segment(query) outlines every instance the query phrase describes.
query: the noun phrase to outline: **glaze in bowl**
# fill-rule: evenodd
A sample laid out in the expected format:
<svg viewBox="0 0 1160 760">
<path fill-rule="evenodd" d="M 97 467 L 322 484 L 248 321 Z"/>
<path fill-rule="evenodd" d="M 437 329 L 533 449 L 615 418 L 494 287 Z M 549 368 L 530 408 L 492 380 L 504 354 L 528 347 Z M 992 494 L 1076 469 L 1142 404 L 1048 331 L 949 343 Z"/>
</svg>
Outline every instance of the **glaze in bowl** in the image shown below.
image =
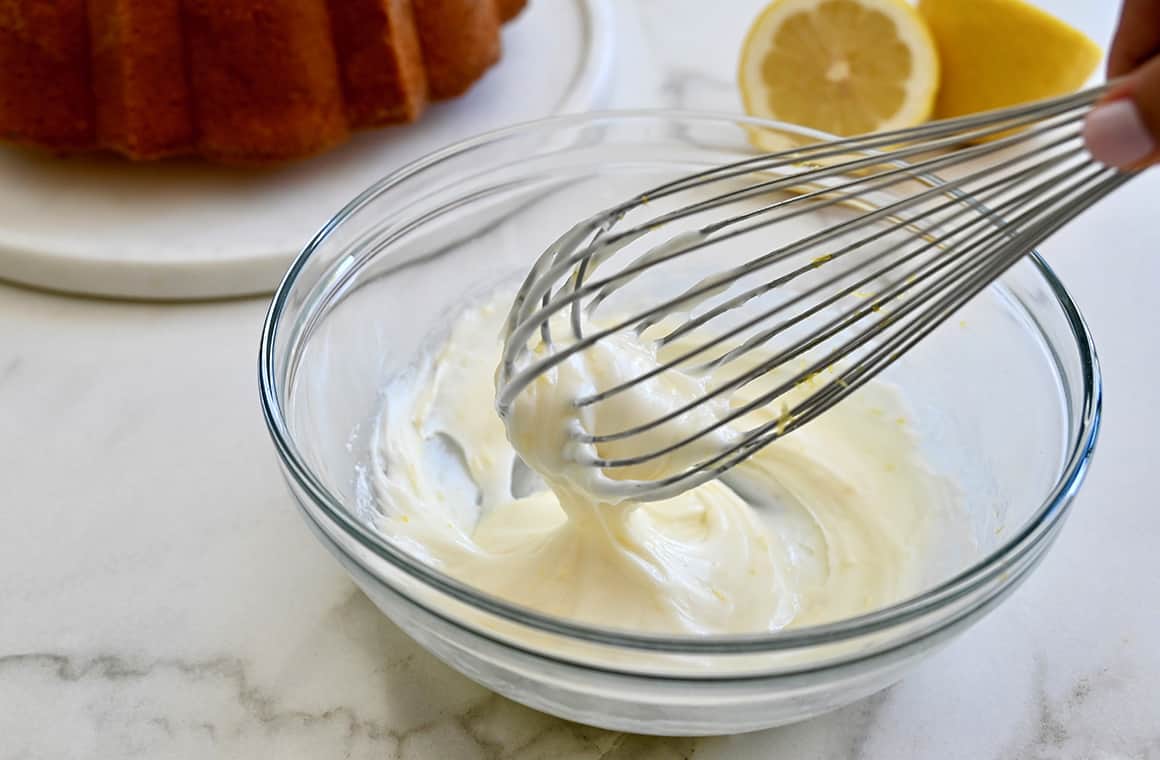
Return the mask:
<svg viewBox="0 0 1160 760">
<path fill-rule="evenodd" d="M 800 128 L 740 118 L 680 112 L 623 112 L 559 117 L 501 130 L 454 145 L 395 171 L 354 199 L 299 254 L 273 298 L 261 340 L 259 371 L 261 404 L 283 472 L 308 526 L 381 610 L 431 652 L 470 678 L 514 700 L 565 718 L 611 729 L 666 735 L 705 735 L 755 730 L 815 716 L 876 692 L 998 605 L 1042 560 L 1062 526 L 1089 462 L 1098 432 L 1101 384 L 1092 338 L 1068 294 L 1041 257 L 1030 254 L 890 370 L 887 377 L 904 388 L 933 466 L 959 484 L 973 550 L 944 556 L 922 592 L 884 608 L 828 624 L 760 634 L 724 636 L 659 636 L 585 626 L 522 608 L 481 592 L 410 555 L 373 528 L 376 505 L 365 476 L 384 386 L 434 342 L 463 305 L 520 278 L 545 246 L 579 219 L 651 186 L 705 167 L 753 155 L 752 130 L 768 130 L 791 140 L 818 137 Z"/>
</svg>

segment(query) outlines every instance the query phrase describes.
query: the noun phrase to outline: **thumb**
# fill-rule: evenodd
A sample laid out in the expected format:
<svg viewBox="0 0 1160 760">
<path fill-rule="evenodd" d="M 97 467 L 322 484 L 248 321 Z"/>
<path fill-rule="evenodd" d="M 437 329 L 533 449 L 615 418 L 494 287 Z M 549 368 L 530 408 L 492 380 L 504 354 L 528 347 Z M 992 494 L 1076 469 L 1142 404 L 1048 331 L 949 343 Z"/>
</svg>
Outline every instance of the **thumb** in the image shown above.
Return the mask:
<svg viewBox="0 0 1160 760">
<path fill-rule="evenodd" d="M 1087 116 L 1083 132 L 1086 145 L 1094 158 L 1102 163 L 1124 169 L 1140 168 L 1160 161 L 1160 57 L 1154 57 L 1117 84 L 1103 101 Z"/>
</svg>

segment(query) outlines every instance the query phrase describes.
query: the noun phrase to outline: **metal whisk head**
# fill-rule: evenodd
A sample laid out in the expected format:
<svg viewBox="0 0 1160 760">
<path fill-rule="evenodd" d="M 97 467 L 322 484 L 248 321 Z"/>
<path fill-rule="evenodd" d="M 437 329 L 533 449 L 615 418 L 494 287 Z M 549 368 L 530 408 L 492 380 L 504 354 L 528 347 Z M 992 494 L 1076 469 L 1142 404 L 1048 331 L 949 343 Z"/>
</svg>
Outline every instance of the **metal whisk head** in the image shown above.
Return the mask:
<svg viewBox="0 0 1160 760">
<path fill-rule="evenodd" d="M 605 404 L 668 371 L 711 377 L 703 392 L 652 419 L 627 423 L 617 429 L 575 433 L 599 452 L 589 463 L 611 477 L 684 452 L 699 452 L 676 468 L 648 480 L 627 473 L 635 499 L 662 499 L 712 479 L 768 444 L 810 422 L 882 372 L 1049 235 L 1133 176 L 1095 163 L 1082 145 L 1082 121 L 1103 91 L 1098 88 L 1062 98 L 890 132 L 812 144 L 712 168 L 651 189 L 579 223 L 548 248 L 531 269 L 511 308 L 497 383 L 497 406 L 502 416 L 537 376 L 621 333 L 658 348 L 656 365 L 574 401 L 578 407 Z M 657 447 L 648 433 L 691 415 L 703 405 L 725 401 L 727 412 Z M 725 445 L 704 453 L 702 444 L 725 427 L 736 432 Z"/>
</svg>

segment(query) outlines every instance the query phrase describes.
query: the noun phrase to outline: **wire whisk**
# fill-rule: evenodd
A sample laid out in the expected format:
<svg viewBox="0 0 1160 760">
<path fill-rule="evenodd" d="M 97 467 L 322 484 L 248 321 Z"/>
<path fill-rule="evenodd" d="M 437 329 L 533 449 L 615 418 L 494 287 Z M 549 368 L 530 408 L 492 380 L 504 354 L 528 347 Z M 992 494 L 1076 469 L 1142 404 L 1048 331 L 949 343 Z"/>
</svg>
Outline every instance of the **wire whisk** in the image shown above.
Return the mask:
<svg viewBox="0 0 1160 760">
<path fill-rule="evenodd" d="M 497 408 L 503 417 L 528 385 L 569 358 L 621 333 L 649 343 L 658 351 L 656 365 L 573 400 L 577 408 L 605 404 L 668 371 L 713 378 L 703 391 L 652 419 L 627 421 L 616 429 L 576 431 L 578 440 L 598 452 L 585 463 L 626 480 L 636 500 L 664 499 L 716 477 L 770 443 L 817 418 L 890 366 L 1046 238 L 1134 175 L 1097 164 L 1082 144 L 1083 120 L 1105 90 L 1101 87 L 1046 101 L 884 133 L 814 143 L 711 168 L 653 188 L 581 222 L 555 241 L 536 261 L 510 307 L 497 383 Z M 730 402 L 711 421 L 657 446 L 655 432 L 711 403 Z M 629 474 L 661 459 L 681 464 L 650 479 Z M 703 444 L 724 428 L 735 431 L 726 444 L 705 452 Z M 780 411 L 751 422 L 759 409 Z"/>
</svg>

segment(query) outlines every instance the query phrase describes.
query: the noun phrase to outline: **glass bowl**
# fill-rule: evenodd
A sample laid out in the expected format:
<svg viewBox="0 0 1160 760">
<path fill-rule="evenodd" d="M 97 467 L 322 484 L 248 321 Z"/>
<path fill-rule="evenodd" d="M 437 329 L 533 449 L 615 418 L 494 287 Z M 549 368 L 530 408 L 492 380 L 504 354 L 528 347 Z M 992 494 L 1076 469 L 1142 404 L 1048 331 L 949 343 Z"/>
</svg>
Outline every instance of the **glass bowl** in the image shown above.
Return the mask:
<svg viewBox="0 0 1160 760">
<path fill-rule="evenodd" d="M 1073 302 L 1039 256 L 1030 254 L 888 372 L 902 386 L 934 467 L 957 482 L 971 548 L 941 552 L 924 591 L 883 609 L 818 626 L 751 635 L 659 636 L 590 627 L 536 613 L 482 593 L 407 554 L 371 527 L 377 504 L 365 483 L 373 431 L 388 378 L 411 365 L 469 301 L 522 278 L 534 257 L 577 220 L 649 187 L 705 167 L 751 155 L 754 130 L 794 141 L 818 137 L 806 130 L 748 119 L 676 112 L 626 112 L 558 117 L 505 129 L 457 144 L 397 170 L 351 201 L 298 256 L 273 298 L 261 341 L 259 371 L 261 404 L 287 482 L 310 528 L 379 608 L 424 647 L 467 676 L 516 701 L 568 719 L 611 729 L 667 735 L 704 735 L 754 730 L 804 719 L 877 692 L 996 606 L 1036 567 L 1057 535 L 1088 465 L 1099 425 L 1100 381 L 1092 340 Z"/>
</svg>

